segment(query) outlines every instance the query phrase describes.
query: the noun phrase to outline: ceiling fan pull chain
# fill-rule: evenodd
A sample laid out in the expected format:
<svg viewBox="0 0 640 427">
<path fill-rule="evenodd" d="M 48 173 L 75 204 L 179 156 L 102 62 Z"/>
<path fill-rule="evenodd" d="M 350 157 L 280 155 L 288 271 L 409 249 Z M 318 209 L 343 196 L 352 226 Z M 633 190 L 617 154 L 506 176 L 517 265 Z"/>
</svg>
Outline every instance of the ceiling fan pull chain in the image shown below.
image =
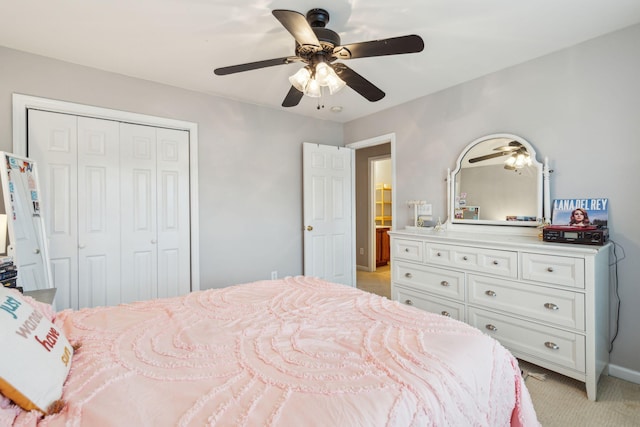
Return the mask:
<svg viewBox="0 0 640 427">
<path fill-rule="evenodd" d="M 324 104 L 321 105 L 321 101 L 323 98 L 324 87 L 320 87 L 320 95 L 318 98 L 318 102 L 317 109 L 319 110 L 324 108 Z"/>
</svg>

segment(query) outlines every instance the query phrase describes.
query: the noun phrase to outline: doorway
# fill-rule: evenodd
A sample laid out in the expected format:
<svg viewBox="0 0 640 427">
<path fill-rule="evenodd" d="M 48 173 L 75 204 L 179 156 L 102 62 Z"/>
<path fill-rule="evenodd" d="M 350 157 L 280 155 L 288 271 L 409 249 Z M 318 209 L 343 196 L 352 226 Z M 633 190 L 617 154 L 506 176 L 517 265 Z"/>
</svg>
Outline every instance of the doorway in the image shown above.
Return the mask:
<svg viewBox="0 0 640 427">
<path fill-rule="evenodd" d="M 356 284 L 357 288 L 390 298 L 391 292 L 391 269 L 390 264 L 379 258 L 377 248 L 381 241 L 381 236 L 388 237 L 385 233 L 395 227 L 395 193 L 393 189 L 395 185 L 395 134 L 389 134 L 349 144 L 346 146 L 355 150 L 354 185 L 353 197 L 355 230 Z M 376 162 L 387 158 L 388 169 L 383 180 L 376 182 L 375 174 Z M 379 196 L 383 194 L 387 197 L 383 201 L 379 199 L 377 204 L 376 192 Z M 378 189 L 376 184 L 380 184 Z"/>
</svg>

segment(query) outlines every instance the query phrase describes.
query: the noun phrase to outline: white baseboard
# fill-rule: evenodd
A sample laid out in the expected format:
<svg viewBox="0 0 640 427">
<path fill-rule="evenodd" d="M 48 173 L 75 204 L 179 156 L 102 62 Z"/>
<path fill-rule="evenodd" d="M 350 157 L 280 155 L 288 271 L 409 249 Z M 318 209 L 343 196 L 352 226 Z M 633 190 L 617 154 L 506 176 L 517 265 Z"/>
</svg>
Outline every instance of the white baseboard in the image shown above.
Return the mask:
<svg viewBox="0 0 640 427">
<path fill-rule="evenodd" d="M 640 384 L 640 372 L 636 371 L 626 368 L 611 364 L 609 364 L 609 375 L 637 384 Z"/>
</svg>

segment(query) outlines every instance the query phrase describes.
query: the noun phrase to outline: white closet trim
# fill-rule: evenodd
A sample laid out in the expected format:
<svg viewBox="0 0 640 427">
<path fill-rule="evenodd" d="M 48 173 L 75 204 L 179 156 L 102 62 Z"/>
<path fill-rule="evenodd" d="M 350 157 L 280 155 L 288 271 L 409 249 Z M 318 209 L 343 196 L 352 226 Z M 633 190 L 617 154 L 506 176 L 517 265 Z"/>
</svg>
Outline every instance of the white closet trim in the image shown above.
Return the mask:
<svg viewBox="0 0 640 427">
<path fill-rule="evenodd" d="M 190 212 L 191 230 L 190 234 L 191 248 L 191 287 L 192 291 L 200 290 L 199 249 L 199 233 L 198 172 L 198 123 L 159 117 L 68 102 L 37 97 L 14 93 L 12 98 L 13 102 L 13 153 L 22 156 L 27 156 L 27 109 L 34 109 L 102 119 L 189 131 L 190 175 Z"/>
</svg>

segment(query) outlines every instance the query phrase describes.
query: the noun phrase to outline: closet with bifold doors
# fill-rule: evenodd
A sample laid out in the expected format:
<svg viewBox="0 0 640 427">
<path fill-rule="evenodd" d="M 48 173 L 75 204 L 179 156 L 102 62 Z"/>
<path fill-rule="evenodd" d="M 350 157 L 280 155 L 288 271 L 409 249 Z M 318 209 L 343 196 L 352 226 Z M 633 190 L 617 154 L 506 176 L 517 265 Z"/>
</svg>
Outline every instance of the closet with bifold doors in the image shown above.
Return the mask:
<svg viewBox="0 0 640 427">
<path fill-rule="evenodd" d="M 49 244 L 53 281 L 57 291 L 57 308 L 80 308 L 125 303 L 153 298 L 182 295 L 191 290 L 189 171 L 189 131 L 179 130 L 31 109 L 28 113 L 28 155 L 38 162 Z"/>
</svg>

